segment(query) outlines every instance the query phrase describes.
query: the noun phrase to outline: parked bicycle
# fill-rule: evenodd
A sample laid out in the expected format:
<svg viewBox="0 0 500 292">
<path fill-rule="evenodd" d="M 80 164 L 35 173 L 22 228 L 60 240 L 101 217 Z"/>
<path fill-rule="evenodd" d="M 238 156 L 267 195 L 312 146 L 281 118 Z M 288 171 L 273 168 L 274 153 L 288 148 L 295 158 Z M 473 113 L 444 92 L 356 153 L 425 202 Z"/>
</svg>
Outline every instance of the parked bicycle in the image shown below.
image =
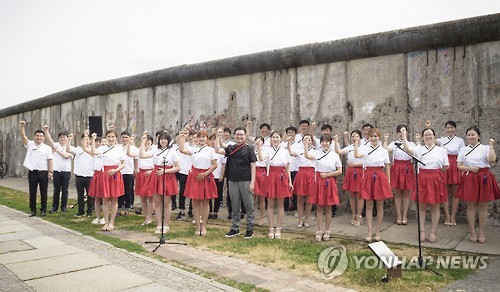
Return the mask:
<svg viewBox="0 0 500 292">
<path fill-rule="evenodd" d="M 8 171 L 8 167 L 7 163 L 3 161 L 3 153 L 0 153 L 0 178 L 4 179 L 3 178 L 6 174 L 7 176 Z"/>
</svg>

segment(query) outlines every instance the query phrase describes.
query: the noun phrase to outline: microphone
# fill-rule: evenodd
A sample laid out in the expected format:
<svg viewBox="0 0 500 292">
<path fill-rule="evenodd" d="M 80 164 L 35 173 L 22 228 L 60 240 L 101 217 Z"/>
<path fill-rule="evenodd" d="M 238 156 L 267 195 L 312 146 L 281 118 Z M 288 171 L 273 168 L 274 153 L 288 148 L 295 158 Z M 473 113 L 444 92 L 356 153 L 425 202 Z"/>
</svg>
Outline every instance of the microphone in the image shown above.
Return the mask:
<svg viewBox="0 0 500 292">
<path fill-rule="evenodd" d="M 399 147 L 400 146 L 402 146 L 402 143 L 400 142 L 395 142 L 394 144 Z"/>
</svg>

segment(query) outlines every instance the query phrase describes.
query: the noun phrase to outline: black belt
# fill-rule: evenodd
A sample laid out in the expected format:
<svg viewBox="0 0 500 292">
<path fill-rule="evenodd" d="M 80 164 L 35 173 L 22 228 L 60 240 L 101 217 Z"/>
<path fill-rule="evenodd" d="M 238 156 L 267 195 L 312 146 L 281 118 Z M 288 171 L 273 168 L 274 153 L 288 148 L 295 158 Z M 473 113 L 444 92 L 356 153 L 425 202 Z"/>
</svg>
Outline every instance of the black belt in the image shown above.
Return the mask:
<svg viewBox="0 0 500 292">
<path fill-rule="evenodd" d="M 29 170 L 32 172 L 48 172 L 48 170 Z"/>
</svg>

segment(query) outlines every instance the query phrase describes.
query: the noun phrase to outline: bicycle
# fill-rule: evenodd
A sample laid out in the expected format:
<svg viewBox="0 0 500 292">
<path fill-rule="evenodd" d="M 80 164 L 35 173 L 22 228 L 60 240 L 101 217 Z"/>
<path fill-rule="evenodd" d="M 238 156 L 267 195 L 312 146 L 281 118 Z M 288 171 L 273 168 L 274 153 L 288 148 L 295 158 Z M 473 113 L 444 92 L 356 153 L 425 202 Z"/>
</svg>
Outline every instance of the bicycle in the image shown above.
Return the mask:
<svg viewBox="0 0 500 292">
<path fill-rule="evenodd" d="M 2 179 L 7 175 L 8 171 L 8 167 L 7 163 L 3 161 L 3 153 L 0 153 L 0 178 Z"/>
</svg>

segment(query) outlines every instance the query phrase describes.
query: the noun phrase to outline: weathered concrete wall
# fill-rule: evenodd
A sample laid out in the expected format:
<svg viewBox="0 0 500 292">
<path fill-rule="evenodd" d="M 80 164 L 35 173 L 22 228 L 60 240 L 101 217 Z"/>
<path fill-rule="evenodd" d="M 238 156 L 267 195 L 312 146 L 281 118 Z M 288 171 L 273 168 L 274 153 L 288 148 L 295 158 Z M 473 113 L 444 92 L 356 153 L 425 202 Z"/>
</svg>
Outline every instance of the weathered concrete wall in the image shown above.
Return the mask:
<svg viewBox="0 0 500 292">
<path fill-rule="evenodd" d="M 88 116 L 103 116 L 104 126 L 115 125 L 117 131 L 129 130 L 138 136 L 145 128 L 151 132 L 164 128 L 175 133 L 187 124 L 194 127 L 241 126 L 249 119 L 254 121 L 256 131 L 259 124 L 267 121 L 276 129 L 283 129 L 289 125 L 297 125 L 299 120 L 305 118 L 332 125 L 336 134 L 358 128 L 365 122 L 369 122 L 394 136 L 396 125 L 402 123 L 409 124 L 411 133 L 421 132 L 427 119 L 440 136 L 444 134 L 444 123 L 448 120 L 457 121 L 459 135 L 464 137 L 466 128 L 472 125 L 479 125 L 484 140 L 492 137 L 500 141 L 499 115 L 500 101 L 500 24 L 500 14 L 331 42 L 308 45 L 186 66 L 181 66 L 83 86 L 0 111 L 0 151 L 6 154 L 5 159 L 10 166 L 9 175 L 22 175 L 26 172 L 21 166 L 25 152 L 21 145 L 18 124 L 20 120 L 26 120 L 28 137 L 47 122 L 53 135 L 62 130 L 74 132 L 78 137 L 88 126 Z M 500 170 L 494 166 L 494 171 L 500 179 Z"/>
</svg>

